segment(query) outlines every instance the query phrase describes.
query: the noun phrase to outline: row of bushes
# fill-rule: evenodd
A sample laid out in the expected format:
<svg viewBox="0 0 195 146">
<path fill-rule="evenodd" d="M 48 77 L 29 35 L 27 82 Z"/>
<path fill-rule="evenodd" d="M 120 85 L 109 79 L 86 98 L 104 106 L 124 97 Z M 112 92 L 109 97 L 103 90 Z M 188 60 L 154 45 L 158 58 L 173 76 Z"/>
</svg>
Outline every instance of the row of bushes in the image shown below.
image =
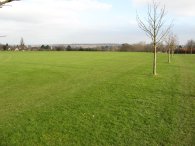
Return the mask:
<svg viewBox="0 0 195 146">
<path fill-rule="evenodd" d="M 134 45 L 126 44 L 119 45 L 101 46 L 93 48 L 72 47 L 71 46 L 71 45 L 66 46 L 66 47 L 62 45 L 56 46 L 43 45 L 40 47 L 25 47 L 24 51 L 25 50 L 32 51 L 111 51 L 128 52 L 152 52 L 153 50 L 152 44 L 149 44 L 140 43 L 136 44 L 132 44 Z M 183 53 L 184 54 L 191 53 L 191 51 L 189 48 L 185 48 L 181 46 L 177 46 L 174 51 L 174 52 L 179 54 Z M 14 48 L 19 48 L 19 50 L 22 50 L 21 47 L 17 46 L 13 47 L 14 46 L 10 46 L 7 44 L 5 45 L 0 45 L 0 50 L 10 50 L 14 51 L 16 49 Z M 163 45 L 161 45 L 158 47 L 158 51 L 161 52 L 167 52 L 167 47 Z M 195 48 L 193 48 L 192 53 L 194 53 L 195 55 Z"/>
</svg>

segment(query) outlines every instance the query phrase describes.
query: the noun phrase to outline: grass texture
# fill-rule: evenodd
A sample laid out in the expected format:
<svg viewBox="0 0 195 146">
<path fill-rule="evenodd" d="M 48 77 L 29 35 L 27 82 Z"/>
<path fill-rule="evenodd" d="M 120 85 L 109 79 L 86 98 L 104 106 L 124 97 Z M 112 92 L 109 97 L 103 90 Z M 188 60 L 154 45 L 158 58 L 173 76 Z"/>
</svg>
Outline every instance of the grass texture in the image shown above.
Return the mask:
<svg viewBox="0 0 195 146">
<path fill-rule="evenodd" d="M 32 146 L 40 146 L 44 145 L 55 146 L 125 146 L 136 145 L 163 146 L 167 145 L 188 146 L 195 145 L 195 128 L 194 126 L 195 120 L 195 55 L 175 55 L 171 64 L 167 63 L 167 55 L 158 53 L 158 57 L 157 76 L 152 76 L 152 53 L 128 53 L 106 52 L 0 52 L 0 145 L 3 146 Z"/>
</svg>

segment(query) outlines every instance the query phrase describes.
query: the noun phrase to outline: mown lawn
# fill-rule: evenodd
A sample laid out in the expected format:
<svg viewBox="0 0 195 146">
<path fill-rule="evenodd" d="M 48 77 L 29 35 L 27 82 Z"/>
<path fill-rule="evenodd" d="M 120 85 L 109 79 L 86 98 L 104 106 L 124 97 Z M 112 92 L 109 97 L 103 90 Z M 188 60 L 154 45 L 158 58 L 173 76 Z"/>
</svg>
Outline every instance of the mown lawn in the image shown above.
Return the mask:
<svg viewBox="0 0 195 146">
<path fill-rule="evenodd" d="M 176 146 L 186 146 L 195 145 L 195 117 L 195 55 L 175 55 L 172 64 L 167 64 L 167 54 L 158 54 L 158 76 L 152 77 L 152 53 L 122 53 L 100 52 L 0 52 L 0 146 L 6 145 L 10 146 L 14 145 L 23 146 L 39 145 L 68 146 L 126 146 L 135 145 L 142 146 L 146 145 L 163 146 L 171 145 Z"/>
</svg>

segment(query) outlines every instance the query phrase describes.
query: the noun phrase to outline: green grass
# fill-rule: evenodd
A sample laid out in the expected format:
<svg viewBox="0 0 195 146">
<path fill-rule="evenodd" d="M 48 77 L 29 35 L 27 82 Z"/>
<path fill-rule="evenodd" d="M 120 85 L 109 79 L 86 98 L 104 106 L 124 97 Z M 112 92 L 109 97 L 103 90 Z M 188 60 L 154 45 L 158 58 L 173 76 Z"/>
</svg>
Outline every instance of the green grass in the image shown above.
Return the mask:
<svg viewBox="0 0 195 146">
<path fill-rule="evenodd" d="M 148 145 L 161 146 L 166 145 L 180 146 L 184 145 L 189 146 L 195 145 L 195 130 L 194 126 L 195 122 L 195 55 L 175 55 L 172 64 L 167 64 L 167 54 L 158 54 L 158 76 L 152 77 L 152 53 L 122 53 L 100 52 L 0 52 L 0 146 L 22 145 L 29 146 L 33 145 L 74 146 L 82 145 L 83 146 L 125 146 L 136 145 L 141 146 Z"/>
</svg>

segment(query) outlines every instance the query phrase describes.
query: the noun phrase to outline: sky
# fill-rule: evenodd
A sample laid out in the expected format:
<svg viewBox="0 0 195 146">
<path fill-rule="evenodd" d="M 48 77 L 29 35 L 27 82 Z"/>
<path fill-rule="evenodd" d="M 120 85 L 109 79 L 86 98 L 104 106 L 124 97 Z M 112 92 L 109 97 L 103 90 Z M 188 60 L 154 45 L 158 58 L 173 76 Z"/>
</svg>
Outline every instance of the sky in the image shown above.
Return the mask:
<svg viewBox="0 0 195 146">
<path fill-rule="evenodd" d="M 133 43 L 144 42 L 149 43 L 150 39 L 145 34 L 137 25 L 136 16 L 136 11 L 142 19 L 145 17 L 145 13 L 147 9 L 147 4 L 151 2 L 151 0 L 20 0 L 22 1 L 13 2 L 6 6 L 0 9 L 0 36 L 5 35 L 7 37 L 0 37 L 0 43 L 19 44 L 21 37 L 23 37 L 25 44 L 72 44 L 77 43 L 81 44 L 86 43 Z M 177 35 L 180 44 L 185 44 L 188 39 L 195 39 L 195 0 L 159 0 L 161 6 L 165 5 L 167 13 L 166 15 L 167 25 L 171 22 L 174 24 L 172 29 L 173 33 Z"/>
</svg>

